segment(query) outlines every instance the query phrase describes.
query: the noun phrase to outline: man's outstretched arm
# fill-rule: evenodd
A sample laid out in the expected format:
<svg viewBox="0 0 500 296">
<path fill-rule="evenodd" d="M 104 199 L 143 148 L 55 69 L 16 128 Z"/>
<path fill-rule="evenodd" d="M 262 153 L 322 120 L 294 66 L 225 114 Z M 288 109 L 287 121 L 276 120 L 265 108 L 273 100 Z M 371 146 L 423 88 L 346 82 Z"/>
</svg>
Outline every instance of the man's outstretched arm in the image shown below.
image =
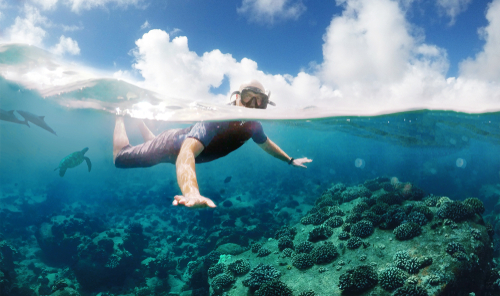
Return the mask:
<svg viewBox="0 0 500 296">
<path fill-rule="evenodd" d="M 203 151 L 204 147 L 202 143 L 196 139 L 192 138 L 187 138 L 182 144 L 176 163 L 176 171 L 178 184 L 181 190 L 182 194 L 174 197 L 173 206 L 182 205 L 196 208 L 205 207 L 216 207 L 212 200 L 209 199 L 200 195 L 199 188 L 197 181 L 195 167 L 195 158 Z"/>
<path fill-rule="evenodd" d="M 295 166 L 306 168 L 308 168 L 303 164 L 306 163 L 312 162 L 312 160 L 307 158 L 294 159 L 289 156 L 277 145 L 268 138 L 265 143 L 259 144 L 258 144 L 260 148 L 261 148 L 266 152 L 274 157 L 291 164 Z"/>
</svg>

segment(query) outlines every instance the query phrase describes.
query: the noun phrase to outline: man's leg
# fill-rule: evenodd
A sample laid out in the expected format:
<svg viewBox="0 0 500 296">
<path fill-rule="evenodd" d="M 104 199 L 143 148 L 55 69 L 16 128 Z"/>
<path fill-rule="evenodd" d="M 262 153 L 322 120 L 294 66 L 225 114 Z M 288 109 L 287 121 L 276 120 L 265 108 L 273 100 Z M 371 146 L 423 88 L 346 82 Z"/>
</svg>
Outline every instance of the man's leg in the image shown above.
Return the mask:
<svg viewBox="0 0 500 296">
<path fill-rule="evenodd" d="M 145 124 L 144 121 L 141 120 L 138 124 L 140 131 L 145 142 L 152 140 L 156 137 L 155 136 L 148 128 Z"/>
<path fill-rule="evenodd" d="M 114 132 L 113 137 L 113 162 L 115 162 L 115 160 L 118 154 L 125 146 L 129 145 L 129 140 L 126 133 L 124 122 L 124 120 L 122 116 L 117 116 L 116 119 Z"/>
</svg>

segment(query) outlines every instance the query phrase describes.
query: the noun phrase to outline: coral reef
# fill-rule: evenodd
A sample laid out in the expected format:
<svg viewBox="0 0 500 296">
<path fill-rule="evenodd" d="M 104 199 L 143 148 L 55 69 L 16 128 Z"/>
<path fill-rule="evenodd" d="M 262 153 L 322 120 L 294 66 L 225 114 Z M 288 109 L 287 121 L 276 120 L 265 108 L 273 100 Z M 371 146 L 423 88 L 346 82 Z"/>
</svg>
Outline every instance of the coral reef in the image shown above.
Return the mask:
<svg viewBox="0 0 500 296">
<path fill-rule="evenodd" d="M 160 190 L 149 193 L 138 190 L 130 200 L 109 192 L 116 200 L 108 206 L 122 203 L 124 209 L 134 206 L 134 210 L 124 210 L 123 215 L 90 211 L 82 206 L 74 205 L 68 210 L 57 209 L 61 212 L 32 219 L 20 239 L 7 239 L 0 234 L 0 294 L 5 295 L 88 295 L 93 296 L 152 295 L 156 296 L 179 295 L 207 296 L 211 295 L 299 295 L 303 296 L 324 295 L 437 295 L 500 295 L 500 273 L 493 260 L 492 242 L 500 232 L 496 218 L 488 218 L 492 225 L 483 222 L 485 207 L 479 198 L 468 198 L 463 201 L 455 201 L 449 197 L 428 195 L 411 183 L 395 183 L 381 177 L 350 187 L 340 183 L 333 184 L 323 192 L 316 192 L 317 200 L 309 198 L 299 203 L 279 195 L 258 199 L 252 211 L 236 196 L 230 198 L 231 205 L 204 211 L 182 211 L 166 207 Z M 0 210 L 0 217 L 10 224 L 13 220 Z M 141 194 L 149 198 L 147 202 L 138 198 Z"/>
</svg>

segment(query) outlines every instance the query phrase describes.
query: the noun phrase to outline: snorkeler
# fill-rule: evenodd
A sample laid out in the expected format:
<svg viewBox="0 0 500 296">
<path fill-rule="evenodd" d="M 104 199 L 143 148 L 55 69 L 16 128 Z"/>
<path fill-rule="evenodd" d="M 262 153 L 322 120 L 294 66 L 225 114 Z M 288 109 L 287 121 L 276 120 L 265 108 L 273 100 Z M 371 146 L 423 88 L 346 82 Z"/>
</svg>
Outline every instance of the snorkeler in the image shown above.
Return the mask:
<svg viewBox="0 0 500 296">
<path fill-rule="evenodd" d="M 171 163 L 176 165 L 177 180 L 182 194 L 174 197 L 173 206 L 182 205 L 195 208 L 210 207 L 216 207 L 213 201 L 201 195 L 197 181 L 195 169 L 195 163 L 204 163 L 223 157 L 240 147 L 250 138 L 269 154 L 293 166 L 306 168 L 305 164 L 313 161 L 307 158 L 295 159 L 289 156 L 265 135 L 261 123 L 257 121 L 240 121 L 200 122 L 185 129 L 170 129 L 156 136 L 150 131 L 141 120 L 139 127 L 145 143 L 135 146 L 130 145 L 126 132 L 123 117 L 117 115 L 113 138 L 113 151 L 114 163 L 117 168 L 128 168 L 149 167 L 161 163 Z M 269 94 L 266 94 L 263 85 L 255 79 L 241 85 L 239 90 L 231 93 L 237 97 L 231 104 L 250 108 L 266 109 L 268 104 L 275 105 L 269 99 Z"/>
</svg>

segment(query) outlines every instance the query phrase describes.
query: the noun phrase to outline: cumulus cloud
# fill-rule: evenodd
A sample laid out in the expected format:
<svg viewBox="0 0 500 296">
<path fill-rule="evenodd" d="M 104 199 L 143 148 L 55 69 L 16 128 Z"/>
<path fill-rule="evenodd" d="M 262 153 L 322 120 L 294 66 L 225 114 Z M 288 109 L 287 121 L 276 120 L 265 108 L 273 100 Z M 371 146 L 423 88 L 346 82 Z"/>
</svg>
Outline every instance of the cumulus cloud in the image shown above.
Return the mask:
<svg viewBox="0 0 500 296">
<path fill-rule="evenodd" d="M 181 36 L 171 39 L 169 34 L 161 30 L 151 30 L 140 39 L 136 41 L 137 48 L 133 51 L 136 60 L 133 66 L 140 73 L 145 80 L 139 85 L 173 98 L 222 103 L 227 103 L 229 99 L 227 95 L 215 95 L 210 93 L 210 87 L 216 88 L 221 85 L 225 76 L 229 79 L 231 91 L 237 89 L 241 83 L 253 78 L 262 81 L 268 89 L 273 90 L 273 101 L 282 106 L 302 106 L 304 97 L 320 99 L 332 96 L 335 91 L 322 85 L 318 77 L 302 72 L 295 77 L 288 75 L 273 75 L 264 73 L 258 69 L 258 65 L 255 61 L 245 58 L 239 61 L 235 60 L 230 54 L 224 54 L 218 50 L 207 52 L 200 56 L 189 49 L 187 37 Z M 121 76 L 122 72 L 118 72 L 116 76 Z"/>
<path fill-rule="evenodd" d="M 242 6 L 237 9 L 238 13 L 249 18 L 250 21 L 268 24 L 272 24 L 276 21 L 290 20 L 295 20 L 299 18 L 302 13 L 307 9 L 301 0 L 243 0 Z"/>
<path fill-rule="evenodd" d="M 303 108 L 316 105 L 317 110 L 360 114 L 375 114 L 394 111 L 425 108 L 453 110 L 471 112 L 482 112 L 500 108 L 499 62 L 492 63 L 500 44 L 493 43 L 496 25 L 494 15 L 500 15 L 496 11 L 499 0 L 495 0 L 488 13 L 489 26 L 483 30 L 488 37 L 484 55 L 489 57 L 488 68 L 492 71 L 488 77 L 496 80 L 490 82 L 481 78 L 464 75 L 457 77 L 447 77 L 449 65 L 446 50 L 435 45 L 426 43 L 424 37 L 407 22 L 403 8 L 394 0 L 347 0 L 342 3 L 344 10 L 342 15 L 334 16 L 324 36 L 323 55 L 324 60 L 313 73 L 300 72 L 296 75 L 263 73 L 256 62 L 245 58 L 237 62 L 230 54 L 214 50 L 200 56 L 189 50 L 187 37 L 183 36 L 170 39 L 169 33 L 159 30 L 153 30 L 145 34 L 136 43 L 134 68 L 144 77 L 142 86 L 173 97 L 216 102 L 227 102 L 228 96 L 210 94 L 210 88 L 219 86 L 225 77 L 229 78 L 230 90 L 236 90 L 240 83 L 251 78 L 258 79 L 269 89 L 273 91 L 272 100 L 278 104 L 276 111 L 285 108 Z M 473 62 L 481 69 L 483 55 L 479 55 Z M 466 69 L 465 61 L 461 69 Z"/>
<path fill-rule="evenodd" d="M 224 55 L 218 50 L 206 53 L 201 57 L 189 50 L 187 37 L 181 36 L 170 40 L 169 34 L 161 30 L 151 30 L 140 39 L 136 41 L 137 49 L 133 52 L 136 58 L 136 62 L 133 67 L 140 71 L 145 80 L 145 86 L 154 90 L 174 96 L 179 97 L 206 97 L 211 86 L 218 87 L 222 81 L 224 74 L 234 62 L 233 58 L 229 55 Z"/>
<path fill-rule="evenodd" d="M 335 84 L 345 84 L 350 82 L 363 83 L 382 83 L 399 79 L 406 70 L 408 60 L 415 45 L 415 40 L 408 32 L 408 25 L 403 14 L 400 10 L 397 2 L 384 0 L 352 0 L 344 3 L 345 9 L 341 16 L 333 18 L 324 37 L 323 53 L 324 59 L 321 74 L 323 80 Z"/>
<path fill-rule="evenodd" d="M 467 10 L 468 5 L 470 4 L 471 0 L 437 0 L 436 4 L 446 15 L 450 17 L 450 25 L 454 24 L 456 20 L 456 17 L 461 13 Z"/>
<path fill-rule="evenodd" d="M 42 47 L 43 40 L 47 33 L 41 26 L 50 26 L 50 23 L 46 17 L 42 16 L 38 10 L 34 7 L 29 5 L 25 5 L 23 10 L 24 10 L 25 17 L 16 17 L 14 24 L 10 27 L 5 30 L 5 41 L 10 42 L 16 42 L 25 43 Z"/>
<path fill-rule="evenodd" d="M 59 43 L 50 49 L 50 51 L 57 55 L 63 55 L 67 53 L 73 55 L 79 55 L 80 53 L 80 49 L 77 42 L 74 40 L 70 38 L 63 35 L 61 37 L 60 35 Z"/>
<path fill-rule="evenodd" d="M 479 79 L 496 82 L 500 81 L 500 0 L 494 0 L 489 6 L 486 14 L 486 18 L 489 22 L 488 26 L 479 30 L 481 36 L 486 42 L 482 51 L 477 54 L 474 58 L 470 58 L 464 61 L 460 65 L 460 71 L 461 75 L 471 78 Z"/>
<path fill-rule="evenodd" d="M 144 79 L 136 84 L 157 92 L 164 97 L 219 103 L 228 102 L 228 95 L 214 95 L 209 89 L 219 87 L 226 78 L 230 82 L 230 91 L 238 89 L 240 83 L 249 79 L 258 79 L 273 92 L 271 99 L 278 105 L 270 108 L 267 116 L 273 116 L 272 110 L 286 111 L 306 108 L 312 117 L 324 114 L 366 115 L 420 108 L 477 112 L 500 110 L 500 62 L 497 54 L 500 50 L 499 0 L 494 0 L 489 7 L 486 17 L 490 24 L 481 31 L 486 41 L 484 48 L 475 58 L 464 61 L 461 65 L 459 77 L 447 77 L 449 63 L 446 50 L 435 45 L 426 43 L 424 37 L 407 21 L 403 7 L 394 0 L 338 0 L 343 9 L 343 14 L 334 16 L 324 35 L 323 60 L 311 73 L 301 72 L 295 75 L 265 73 L 259 69 L 257 62 L 246 58 L 237 60 L 230 54 L 216 49 L 199 55 L 189 49 L 187 36 L 174 37 L 163 30 L 152 30 L 146 33 L 137 41 L 133 54 L 135 58 L 133 72 L 119 71 L 114 74 L 116 78 L 131 80 L 139 73 Z M 66 81 L 57 76 L 57 81 Z"/>
</svg>

